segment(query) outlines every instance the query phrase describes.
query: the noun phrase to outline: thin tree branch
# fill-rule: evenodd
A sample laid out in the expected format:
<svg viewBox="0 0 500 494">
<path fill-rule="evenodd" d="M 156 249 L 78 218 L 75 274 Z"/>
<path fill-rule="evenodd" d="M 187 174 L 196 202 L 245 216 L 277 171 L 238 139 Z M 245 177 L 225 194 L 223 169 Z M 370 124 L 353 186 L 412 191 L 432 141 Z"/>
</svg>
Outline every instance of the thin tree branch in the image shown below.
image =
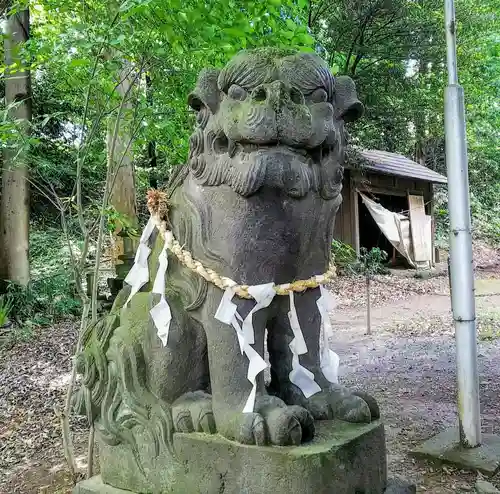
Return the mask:
<svg viewBox="0 0 500 494">
<path fill-rule="evenodd" d="M 112 190 L 111 184 L 114 182 L 112 172 L 113 174 L 112 165 L 121 121 L 121 117 L 129 97 L 130 92 L 135 85 L 139 76 L 144 68 L 144 62 L 139 70 L 138 70 L 123 96 L 121 102 L 115 122 L 111 143 L 105 190 L 103 199 L 100 219 L 99 224 L 98 237 L 96 249 L 96 257 L 92 293 L 92 310 L 91 319 L 94 323 L 97 319 L 97 301 L 98 281 L 102 246 L 106 216 L 105 212 Z"/>
</svg>

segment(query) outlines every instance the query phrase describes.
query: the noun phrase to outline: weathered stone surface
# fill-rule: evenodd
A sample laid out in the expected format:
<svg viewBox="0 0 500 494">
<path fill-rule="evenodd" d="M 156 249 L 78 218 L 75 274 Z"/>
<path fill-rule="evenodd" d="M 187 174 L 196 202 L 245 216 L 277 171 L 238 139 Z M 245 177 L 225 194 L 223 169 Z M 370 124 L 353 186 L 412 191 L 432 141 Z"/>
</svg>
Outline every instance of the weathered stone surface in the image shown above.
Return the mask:
<svg viewBox="0 0 500 494">
<path fill-rule="evenodd" d="M 492 484 L 491 483 L 481 479 L 478 479 L 475 485 L 475 490 L 477 494 L 500 494 L 500 491 Z"/>
<path fill-rule="evenodd" d="M 413 456 L 426 459 L 433 461 L 452 464 L 460 468 L 479 471 L 485 475 L 492 476 L 496 474 L 500 469 L 500 437 L 490 434 L 483 434 L 481 446 L 474 448 L 462 448 L 459 442 L 459 431 L 458 427 L 452 427 L 429 439 L 424 443 L 412 452 Z"/>
<path fill-rule="evenodd" d="M 365 425 L 356 425 L 335 421 L 320 423 L 315 438 L 310 444 L 293 447 L 262 447 L 243 445 L 217 435 L 191 434 L 174 434 L 174 444 L 180 463 L 174 464 L 164 455 L 154 458 L 148 450 L 149 439 L 145 436 L 138 437 L 140 454 L 146 454 L 146 460 L 142 463 L 148 479 L 138 470 L 129 448 L 122 446 L 117 449 L 106 447 L 99 449 L 102 458 L 101 477 L 105 483 L 140 493 L 205 494 L 264 494 L 275 493 L 298 494 L 382 494 L 386 485 L 386 461 L 383 425 L 377 422 Z M 391 491 L 403 494 L 410 491 Z M 77 494 L 88 494 L 83 489 Z M 92 494 L 102 492 L 95 489 Z"/>
<path fill-rule="evenodd" d="M 410 484 L 402 480 L 398 479 L 392 479 L 388 481 L 388 484 L 386 489 L 383 494 L 416 494 L 416 487 L 414 484 Z"/>
<path fill-rule="evenodd" d="M 222 290 L 199 275 L 198 267 L 209 269 L 213 277 L 226 277 L 241 285 L 279 284 L 314 278 L 328 271 L 335 216 L 340 206 L 346 133 L 344 124 L 360 117 L 363 111 L 352 80 L 346 77 L 333 78 L 327 64 L 316 55 L 271 48 L 238 53 L 222 70 L 203 70 L 188 103 L 196 113 L 196 128 L 191 136 L 188 162 L 173 175 L 161 214 L 176 240 L 199 264 L 191 270 L 170 253 L 165 292 L 172 316 L 167 346 L 162 345 L 149 314 L 160 298 L 151 292 L 164 241 L 156 231 L 147 244 L 149 283 L 124 306 L 130 289 L 120 290 L 110 315 L 87 329 L 78 362 L 83 384 L 77 396 L 77 407 L 81 413 L 94 419 L 101 446 L 101 469 L 103 482 L 142 492 L 176 487 L 176 492 L 245 492 L 288 492 L 290 477 L 310 493 L 343 492 L 351 494 L 357 487 L 378 494 L 385 485 L 385 457 L 382 427 L 354 436 L 343 448 L 319 452 L 309 443 L 323 426 L 318 421 L 338 419 L 357 424 L 379 419 L 377 400 L 365 393 L 351 392 L 323 373 L 320 339 L 322 320 L 317 303 L 322 293 L 317 284 L 292 295 L 306 350 L 293 359 L 290 344 L 297 332 L 290 323 L 290 297 L 279 295 L 253 314 L 250 334 L 245 328 L 245 355 L 233 326 L 214 318 L 222 297 Z M 255 404 L 252 413 L 242 413 L 253 386 L 248 378 L 250 354 L 263 356 L 266 337 L 272 382 L 265 388 L 262 372 L 257 376 Z M 240 316 L 245 319 L 257 302 L 236 296 L 232 299 Z M 314 385 L 315 394 L 305 393 L 289 379 L 294 371 Z M 253 449 L 248 445 L 300 446 L 296 455 L 282 449 Z M 194 432 L 220 435 L 201 440 Z M 204 485 L 191 485 L 195 478 L 203 479 Z M 173 459 L 180 454 L 182 467 Z M 379 472 L 376 482 L 371 465 Z M 326 476 L 326 466 L 335 473 Z"/>
<path fill-rule="evenodd" d="M 74 494 L 131 494 L 131 490 L 125 490 L 113 487 L 108 485 L 104 483 L 100 475 L 98 475 L 80 482 L 76 485 L 72 492 Z"/>
</svg>

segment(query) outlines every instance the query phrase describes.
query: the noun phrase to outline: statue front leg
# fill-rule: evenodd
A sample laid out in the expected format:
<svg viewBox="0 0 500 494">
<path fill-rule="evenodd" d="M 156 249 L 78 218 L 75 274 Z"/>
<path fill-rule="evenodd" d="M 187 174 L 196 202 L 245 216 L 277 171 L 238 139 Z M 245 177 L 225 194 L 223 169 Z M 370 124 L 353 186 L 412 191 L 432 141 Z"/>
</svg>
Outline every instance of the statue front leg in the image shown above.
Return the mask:
<svg viewBox="0 0 500 494">
<path fill-rule="evenodd" d="M 290 381 L 290 373 L 293 369 L 292 360 L 292 353 L 289 346 L 294 336 L 288 315 L 290 304 L 288 297 L 280 297 L 280 301 L 278 313 L 268 332 L 268 345 L 271 367 L 271 379 L 270 391 L 290 405 L 298 405 L 307 409 L 316 420 L 324 420 L 336 418 L 352 422 L 369 422 L 373 419 L 379 417 L 379 410 L 376 401 L 369 395 L 359 392 L 351 392 L 344 387 L 328 381 L 321 370 L 320 348 L 321 334 L 321 317 L 316 303 L 320 296 L 320 288 L 294 294 L 294 301 L 299 322 L 307 349 L 307 353 L 299 356 L 299 362 L 302 367 L 313 373 L 315 382 L 318 386 L 315 394 L 306 398 L 301 388 Z"/>
<path fill-rule="evenodd" d="M 285 445 L 299 444 L 313 436 L 313 419 L 305 409 L 295 406 L 288 406 L 278 397 L 270 396 L 266 393 L 262 371 L 257 377 L 255 403 L 252 411 L 243 412 L 252 388 L 252 383 L 248 380 L 249 360 L 248 356 L 242 353 L 235 329 L 231 326 L 221 322 L 214 317 L 222 297 L 222 293 L 218 288 L 210 286 L 204 303 L 197 314 L 206 331 L 212 395 L 212 407 L 217 431 L 225 437 L 247 444 L 264 445 L 268 444 Z M 264 335 L 267 322 L 273 310 L 272 306 L 253 313 L 253 323 L 256 342 L 250 347 L 262 357 L 264 353 Z M 235 297 L 233 301 L 238 307 L 238 314 L 245 318 L 256 302 Z"/>
</svg>

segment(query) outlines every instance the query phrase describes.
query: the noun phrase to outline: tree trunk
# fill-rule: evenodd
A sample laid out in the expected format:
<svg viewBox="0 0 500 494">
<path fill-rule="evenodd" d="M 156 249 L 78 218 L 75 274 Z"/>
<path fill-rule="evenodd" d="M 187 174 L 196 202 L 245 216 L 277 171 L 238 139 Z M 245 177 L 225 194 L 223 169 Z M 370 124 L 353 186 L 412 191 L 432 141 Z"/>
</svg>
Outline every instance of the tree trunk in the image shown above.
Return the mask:
<svg viewBox="0 0 500 494">
<path fill-rule="evenodd" d="M 114 179 L 111 190 L 110 199 L 110 204 L 119 215 L 123 217 L 131 227 L 137 227 L 138 223 L 132 143 L 134 131 L 133 127 L 134 93 L 134 74 L 129 65 L 124 63 L 123 67 L 118 76 L 120 81 L 117 91 L 121 99 L 125 98 L 119 129 L 115 142 L 113 142 L 113 134 L 116 121 L 112 118 L 109 123 L 107 141 L 108 166 Z M 118 227 L 112 237 L 114 263 L 119 263 L 117 257 L 123 253 L 123 239 L 117 235 L 125 226 L 118 221 Z"/>
<path fill-rule="evenodd" d="M 29 261 L 28 253 L 29 249 L 29 195 L 28 168 L 26 147 L 21 137 L 19 146 L 9 147 L 4 151 L 4 167 L 2 175 L 2 188 L 0 210 L 0 277 L 25 286 L 29 283 L 30 278 Z M 4 48 L 6 67 L 10 67 L 14 64 L 18 64 L 19 68 L 14 71 L 5 70 L 5 95 L 6 107 L 10 107 L 9 116 L 18 125 L 20 136 L 27 136 L 29 132 L 29 123 L 32 117 L 32 99 L 30 75 L 29 70 L 22 70 L 22 62 L 20 54 L 20 46 L 29 39 L 29 10 L 23 10 L 10 16 L 6 22 L 6 33 Z"/>
</svg>

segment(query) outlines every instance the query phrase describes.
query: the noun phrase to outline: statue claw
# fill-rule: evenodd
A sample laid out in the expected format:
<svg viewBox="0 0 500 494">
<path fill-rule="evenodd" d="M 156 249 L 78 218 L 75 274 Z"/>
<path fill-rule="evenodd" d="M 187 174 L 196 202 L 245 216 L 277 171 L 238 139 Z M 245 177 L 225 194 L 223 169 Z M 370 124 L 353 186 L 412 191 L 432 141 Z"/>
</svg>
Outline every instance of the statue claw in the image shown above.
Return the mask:
<svg viewBox="0 0 500 494">
<path fill-rule="evenodd" d="M 335 416 L 338 419 L 353 423 L 371 423 L 371 413 L 367 403 L 361 398 L 355 395 L 351 395 L 341 399 L 336 405 Z"/>
<path fill-rule="evenodd" d="M 215 421 L 212 410 L 208 411 L 205 411 L 202 415 L 198 421 L 198 432 L 209 433 L 207 434 L 212 434 L 216 432 L 216 426 Z"/>
<path fill-rule="evenodd" d="M 360 391 L 355 391 L 354 390 L 353 395 L 357 396 L 363 399 L 367 404 L 370 410 L 372 420 L 376 420 L 380 418 L 380 409 L 378 404 L 376 400 L 372 396 L 367 393 Z"/>
<path fill-rule="evenodd" d="M 194 428 L 192 419 L 190 411 L 186 409 L 181 409 L 177 408 L 173 413 L 174 427 L 177 432 L 188 433 L 194 432 Z"/>
<path fill-rule="evenodd" d="M 212 400 L 210 395 L 201 391 L 185 393 L 173 403 L 172 408 L 174 427 L 177 432 L 189 433 L 194 432 L 202 432 L 211 434 L 216 432 L 216 426 L 212 410 Z"/>
<path fill-rule="evenodd" d="M 248 414 L 244 414 L 242 419 L 238 437 L 237 440 L 243 444 L 262 446 L 268 443 L 267 438 L 264 418 L 259 413 L 250 413 Z"/>
</svg>

